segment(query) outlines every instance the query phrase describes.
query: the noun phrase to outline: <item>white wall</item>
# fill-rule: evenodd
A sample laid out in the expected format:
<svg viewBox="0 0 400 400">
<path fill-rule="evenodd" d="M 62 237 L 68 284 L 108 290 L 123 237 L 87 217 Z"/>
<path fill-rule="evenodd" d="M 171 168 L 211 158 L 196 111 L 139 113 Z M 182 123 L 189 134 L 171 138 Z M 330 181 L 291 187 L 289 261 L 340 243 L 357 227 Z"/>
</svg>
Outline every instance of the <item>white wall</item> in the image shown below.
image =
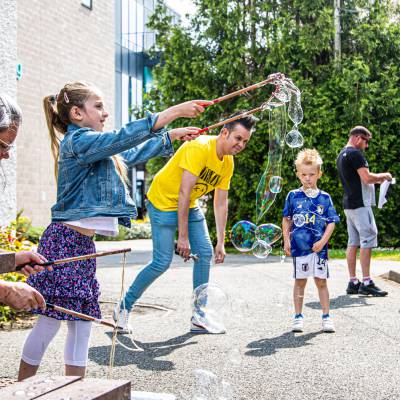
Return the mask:
<svg viewBox="0 0 400 400">
<path fill-rule="evenodd" d="M 17 0 L 0 0 L 0 92 L 5 93 L 15 99 L 16 97 L 16 76 L 17 54 Z M 4 178 L 0 172 L 0 225 L 4 225 L 16 217 L 16 173 L 17 163 L 15 150 L 13 150 L 9 159 L 0 161 L 5 174 L 7 185 L 5 189 L 3 189 Z"/>
</svg>

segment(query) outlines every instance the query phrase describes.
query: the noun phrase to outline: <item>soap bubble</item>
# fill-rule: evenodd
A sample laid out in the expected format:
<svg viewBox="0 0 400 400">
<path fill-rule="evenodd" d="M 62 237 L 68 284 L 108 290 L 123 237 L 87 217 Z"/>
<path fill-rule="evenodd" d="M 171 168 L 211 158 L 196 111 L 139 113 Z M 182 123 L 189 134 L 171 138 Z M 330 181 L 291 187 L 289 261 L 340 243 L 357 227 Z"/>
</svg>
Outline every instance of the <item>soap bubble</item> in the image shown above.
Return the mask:
<svg viewBox="0 0 400 400">
<path fill-rule="evenodd" d="M 288 146 L 292 148 L 297 148 L 303 146 L 304 142 L 304 140 L 302 134 L 296 129 L 298 128 L 293 128 L 292 130 L 287 133 L 285 137 L 285 141 Z"/>
<path fill-rule="evenodd" d="M 196 322 L 200 325 L 205 327 L 210 333 L 225 333 L 225 327 L 222 321 L 223 315 L 226 310 L 225 309 L 228 302 L 228 297 L 222 289 L 216 285 L 208 284 L 204 284 L 197 287 L 193 292 L 191 301 L 192 311 L 194 322 Z"/>
<path fill-rule="evenodd" d="M 279 85 L 273 94 L 275 98 L 282 102 L 283 103 L 285 103 L 289 101 L 291 97 L 291 92 L 287 89 L 285 85 Z"/>
<path fill-rule="evenodd" d="M 300 227 L 304 225 L 305 223 L 305 218 L 303 214 L 294 214 L 293 217 L 293 222 L 296 227 Z"/>
<path fill-rule="evenodd" d="M 234 246 L 238 250 L 242 252 L 250 251 L 252 248 L 256 239 L 255 234 L 256 229 L 256 225 L 248 221 L 243 220 L 238 222 L 232 227 L 231 234 L 231 241 Z"/>
<path fill-rule="evenodd" d="M 296 126 L 302 122 L 303 118 L 303 110 L 302 110 L 300 97 L 301 97 L 300 93 L 299 91 L 294 94 L 293 93 L 289 102 L 288 111 L 288 115 L 289 117 Z"/>
<path fill-rule="evenodd" d="M 259 181 L 256 191 L 256 206 L 257 224 L 273 204 L 278 193 L 280 192 L 282 184 L 280 174 L 281 176 L 281 164 L 283 152 L 283 138 L 285 130 L 285 111 L 283 106 L 270 111 L 269 132 L 269 141 L 268 162 L 266 168 Z"/>
<path fill-rule="evenodd" d="M 253 255 L 260 259 L 264 259 L 265 258 L 269 255 L 272 250 L 272 247 L 264 241 L 259 239 L 258 238 L 254 245 L 252 251 Z"/>
<path fill-rule="evenodd" d="M 282 229 L 278 226 L 274 224 L 270 223 L 266 223 L 268 224 L 263 224 L 257 227 L 255 234 L 256 238 L 265 242 L 270 245 L 272 244 L 281 238 L 282 234 Z"/>
<path fill-rule="evenodd" d="M 315 188 L 308 188 L 304 190 L 304 194 L 305 193 L 307 197 L 314 198 L 316 198 L 317 197 L 319 193 L 319 189 Z"/>
<path fill-rule="evenodd" d="M 218 387 L 218 395 L 217 399 L 220 400 L 229 400 L 233 399 L 233 389 L 231 383 L 225 380 L 221 380 L 220 384 Z"/>
<path fill-rule="evenodd" d="M 282 178 L 279 176 L 272 176 L 269 181 L 269 188 L 272 193 L 280 193 L 282 189 Z"/>
<path fill-rule="evenodd" d="M 216 399 L 217 397 L 219 381 L 218 377 L 212 372 L 208 370 L 202 369 L 197 369 L 194 371 L 197 381 L 197 391 L 194 398 L 197 399 L 207 400 Z"/>
</svg>

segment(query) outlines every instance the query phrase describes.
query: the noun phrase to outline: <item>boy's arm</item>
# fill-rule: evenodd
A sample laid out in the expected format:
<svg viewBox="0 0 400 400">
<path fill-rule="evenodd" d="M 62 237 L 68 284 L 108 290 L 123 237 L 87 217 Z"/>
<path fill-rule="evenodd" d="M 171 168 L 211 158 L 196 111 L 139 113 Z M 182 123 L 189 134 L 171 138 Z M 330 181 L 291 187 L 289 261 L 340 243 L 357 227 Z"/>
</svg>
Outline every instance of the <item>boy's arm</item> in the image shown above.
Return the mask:
<svg viewBox="0 0 400 400">
<path fill-rule="evenodd" d="M 328 242 L 333 232 L 335 227 L 335 223 L 333 222 L 332 222 L 327 225 L 324 233 L 321 239 L 313 244 L 312 250 L 317 253 L 321 251 L 323 248 Z"/>
<path fill-rule="evenodd" d="M 292 222 L 290 218 L 288 217 L 283 217 L 282 222 L 282 229 L 284 244 L 284 250 L 286 255 L 289 256 L 291 255 L 290 240 L 290 230 Z"/>
</svg>

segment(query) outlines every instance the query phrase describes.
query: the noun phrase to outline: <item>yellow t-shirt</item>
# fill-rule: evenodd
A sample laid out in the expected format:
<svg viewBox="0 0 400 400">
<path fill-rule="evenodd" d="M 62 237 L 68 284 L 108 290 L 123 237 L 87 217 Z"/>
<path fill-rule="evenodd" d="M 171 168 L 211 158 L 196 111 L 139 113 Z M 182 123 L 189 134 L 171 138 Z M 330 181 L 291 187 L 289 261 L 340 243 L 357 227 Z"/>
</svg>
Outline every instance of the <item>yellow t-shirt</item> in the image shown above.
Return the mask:
<svg viewBox="0 0 400 400">
<path fill-rule="evenodd" d="M 177 211 L 179 194 L 183 170 L 187 171 L 198 177 L 198 179 L 190 195 L 190 208 L 197 206 L 197 199 L 217 188 L 225 190 L 229 190 L 230 184 L 230 180 L 233 174 L 234 165 L 233 156 L 228 155 L 224 156 L 222 160 L 218 158 L 216 150 L 216 136 L 209 136 L 203 135 L 192 141 L 183 144 L 169 161 L 155 176 L 147 194 L 148 200 L 158 209 L 164 211 Z"/>
</svg>

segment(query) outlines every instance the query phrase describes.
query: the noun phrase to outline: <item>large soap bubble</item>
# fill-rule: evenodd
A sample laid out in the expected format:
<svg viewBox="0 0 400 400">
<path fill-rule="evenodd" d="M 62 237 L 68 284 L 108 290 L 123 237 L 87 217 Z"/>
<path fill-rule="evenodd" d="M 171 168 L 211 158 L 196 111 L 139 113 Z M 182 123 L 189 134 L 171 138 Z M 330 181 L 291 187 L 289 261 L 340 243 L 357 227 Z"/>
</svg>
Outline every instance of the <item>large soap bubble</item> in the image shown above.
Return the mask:
<svg viewBox="0 0 400 400">
<path fill-rule="evenodd" d="M 303 118 L 303 111 L 301 105 L 300 95 L 300 91 L 296 91 L 296 93 L 292 95 L 289 102 L 288 111 L 288 115 L 289 117 L 295 125 L 296 126 L 298 125 L 302 122 Z"/>
<path fill-rule="evenodd" d="M 257 223 L 259 222 L 274 202 L 277 194 L 281 191 L 282 187 L 281 172 L 281 163 L 283 151 L 282 142 L 285 130 L 285 112 L 284 107 L 278 107 L 270 111 L 269 130 L 269 144 L 268 161 L 267 166 L 258 184 L 256 192 L 256 207 Z"/>
<path fill-rule="evenodd" d="M 279 73 L 273 75 L 272 85 L 275 85 L 275 90 L 267 101 L 262 105 L 261 110 L 269 114 L 268 129 L 268 141 L 269 145 L 267 165 L 259 181 L 256 191 L 256 225 L 260 224 L 263 218 L 275 201 L 276 197 L 282 190 L 283 183 L 282 174 L 282 161 L 285 143 L 292 148 L 303 147 L 304 139 L 297 126 L 303 121 L 303 112 L 301 104 L 301 92 L 292 80 Z M 239 251 L 244 252 L 252 251 L 255 256 L 265 258 L 269 253 L 269 247 L 281 237 L 282 233 L 280 228 L 269 230 L 272 224 L 261 224 L 257 230 L 258 234 L 254 234 L 254 224 L 247 221 L 240 221 L 233 227 L 231 238 L 233 244 Z M 301 227 L 305 222 L 304 216 L 300 216 L 295 220 Z M 287 127 L 288 118 L 293 122 L 293 126 L 289 133 Z"/>
<path fill-rule="evenodd" d="M 273 94 L 275 98 L 282 102 L 282 103 L 286 103 L 290 101 L 292 94 L 286 87 L 285 85 L 278 85 L 276 90 L 275 90 Z"/>
<path fill-rule="evenodd" d="M 263 224 L 257 227 L 255 234 L 257 239 L 261 240 L 265 242 L 270 245 L 271 245 L 280 239 L 282 235 L 282 229 L 278 226 L 274 224 L 270 223 L 266 224 Z"/>
<path fill-rule="evenodd" d="M 302 147 L 304 143 L 304 140 L 302 134 L 298 131 L 296 127 L 295 126 L 292 130 L 287 133 L 285 137 L 285 141 L 288 146 L 292 148 L 295 148 Z"/>
<path fill-rule="evenodd" d="M 203 326 L 211 333 L 225 333 L 225 328 L 222 321 L 223 317 L 226 312 L 228 302 L 228 298 L 224 291 L 219 286 L 211 284 L 204 284 L 199 286 L 193 291 L 191 303 L 192 309 L 193 317 L 199 324 Z"/>
<path fill-rule="evenodd" d="M 280 193 L 282 189 L 282 178 L 279 176 L 272 176 L 269 181 L 269 188 L 272 193 Z"/>
<path fill-rule="evenodd" d="M 257 240 L 254 245 L 252 250 L 252 254 L 258 258 L 263 259 L 267 257 L 271 253 L 272 249 L 272 248 L 269 244 L 262 240 L 258 239 Z"/>
<path fill-rule="evenodd" d="M 238 222 L 232 227 L 231 234 L 231 240 L 236 249 L 242 252 L 250 251 L 252 248 L 256 239 L 255 234 L 256 228 L 257 228 L 255 224 L 248 221 L 243 220 Z"/>
</svg>

